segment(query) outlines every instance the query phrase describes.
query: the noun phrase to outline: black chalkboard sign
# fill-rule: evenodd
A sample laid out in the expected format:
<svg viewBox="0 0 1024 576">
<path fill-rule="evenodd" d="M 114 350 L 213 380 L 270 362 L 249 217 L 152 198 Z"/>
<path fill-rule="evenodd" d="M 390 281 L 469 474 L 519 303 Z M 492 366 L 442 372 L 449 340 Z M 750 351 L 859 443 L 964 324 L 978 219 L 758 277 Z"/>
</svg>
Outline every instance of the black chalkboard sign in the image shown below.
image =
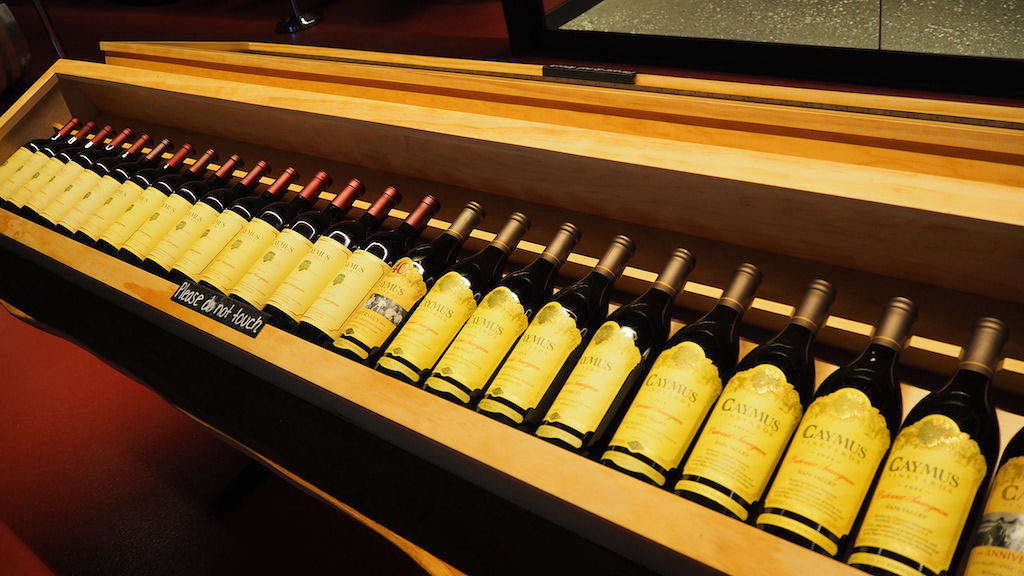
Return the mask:
<svg viewBox="0 0 1024 576">
<path fill-rule="evenodd" d="M 244 303 L 230 298 L 191 281 L 184 281 L 170 298 L 174 301 L 240 332 L 255 338 L 266 324 L 269 315 L 254 308 Z"/>
</svg>

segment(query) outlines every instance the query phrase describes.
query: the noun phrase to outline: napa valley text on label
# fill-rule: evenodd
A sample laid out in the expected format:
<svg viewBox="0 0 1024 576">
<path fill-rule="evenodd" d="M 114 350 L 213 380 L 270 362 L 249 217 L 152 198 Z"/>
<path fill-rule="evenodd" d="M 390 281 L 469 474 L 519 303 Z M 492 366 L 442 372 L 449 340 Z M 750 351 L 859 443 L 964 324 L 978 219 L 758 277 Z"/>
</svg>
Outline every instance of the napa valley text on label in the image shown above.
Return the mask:
<svg viewBox="0 0 1024 576">
<path fill-rule="evenodd" d="M 172 301 L 179 303 L 205 316 L 245 334 L 255 338 L 266 323 L 269 315 L 243 303 L 213 291 L 207 288 L 189 281 L 184 281 L 177 289 L 171 297 Z"/>
</svg>

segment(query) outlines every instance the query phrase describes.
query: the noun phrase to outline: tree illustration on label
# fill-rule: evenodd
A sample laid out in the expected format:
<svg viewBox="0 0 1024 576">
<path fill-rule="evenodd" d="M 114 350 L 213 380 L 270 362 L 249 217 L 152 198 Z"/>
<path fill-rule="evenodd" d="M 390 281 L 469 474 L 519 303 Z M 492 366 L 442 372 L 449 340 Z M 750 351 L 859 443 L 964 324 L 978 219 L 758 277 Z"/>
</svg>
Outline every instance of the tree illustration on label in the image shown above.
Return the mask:
<svg viewBox="0 0 1024 576">
<path fill-rule="evenodd" d="M 332 285 L 336 285 L 341 283 L 345 281 L 346 275 L 342 273 L 336 276 L 332 281 Z"/>
<path fill-rule="evenodd" d="M 179 230 L 184 228 L 186 225 L 186 223 L 183 219 L 182 221 L 178 223 L 175 227 L 175 230 Z"/>
<path fill-rule="evenodd" d="M 262 261 L 264 262 L 268 262 L 274 259 L 276 255 L 275 252 L 269 251 L 263 256 Z"/>
<path fill-rule="evenodd" d="M 150 221 L 154 221 L 160 217 L 160 213 L 159 212 L 155 212 L 155 213 L 151 215 L 149 219 Z"/>
<path fill-rule="evenodd" d="M 86 192 L 84 196 L 83 195 L 83 199 L 88 198 L 92 195 L 92 191 L 91 190 L 87 192 Z"/>
<path fill-rule="evenodd" d="M 301 262 L 298 267 L 299 272 L 300 271 L 304 271 L 310 268 L 311 264 L 311 260 L 307 259 Z"/>
<path fill-rule="evenodd" d="M 234 250 L 240 247 L 243 243 L 241 239 L 238 239 L 233 242 L 232 243 L 229 249 Z"/>
</svg>

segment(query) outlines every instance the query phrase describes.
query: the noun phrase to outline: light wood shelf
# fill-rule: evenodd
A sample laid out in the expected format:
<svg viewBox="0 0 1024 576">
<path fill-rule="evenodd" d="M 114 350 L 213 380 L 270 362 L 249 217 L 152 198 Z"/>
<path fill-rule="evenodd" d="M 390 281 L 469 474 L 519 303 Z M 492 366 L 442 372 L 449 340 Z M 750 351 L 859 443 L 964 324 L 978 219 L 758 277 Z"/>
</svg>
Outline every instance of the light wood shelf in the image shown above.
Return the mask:
<svg viewBox="0 0 1024 576">
<path fill-rule="evenodd" d="M 613 234 L 628 233 L 640 248 L 618 287 L 620 301 L 643 290 L 671 248 L 684 245 L 698 254 L 698 268 L 677 303 L 680 321 L 707 309 L 737 263 L 750 260 L 764 269 L 766 282 L 746 320 L 751 330 L 744 349 L 783 324 L 806 281 L 821 276 L 839 286 L 839 298 L 822 336 L 818 380 L 864 345 L 883 303 L 894 295 L 908 295 L 922 306 L 922 322 L 903 359 L 915 376 L 904 389 L 908 406 L 951 371 L 973 318 L 987 313 L 1024 327 L 1024 215 L 1024 134 L 1021 130 L 830 111 L 641 91 L 524 80 L 536 70 L 500 68 L 516 78 L 454 73 L 457 62 L 299 49 L 338 61 L 269 55 L 273 45 L 155 45 L 107 43 L 108 64 L 59 61 L 0 121 L 0 156 L 74 114 L 257 160 L 264 157 L 278 170 L 291 164 L 307 175 L 326 168 L 339 182 L 358 175 L 372 192 L 393 183 L 409 197 L 432 192 L 446 205 L 427 235 L 436 234 L 467 199 L 482 200 L 490 216 L 466 247 L 478 248 L 511 210 L 522 209 L 535 219 L 535 228 L 512 258 L 517 264 L 532 259 L 561 220 L 572 220 L 584 230 L 584 240 L 563 270 L 565 281 L 582 276 Z M 852 574 L 856 571 L 426 394 L 268 326 L 254 340 L 174 304 L 172 284 L 7 213 L 0 214 L 1 247 L 16 251 L 166 330 L 214 351 L 226 360 L 506 499 L 660 573 Z M 857 98 L 853 95 L 774 93 L 773 98 L 820 100 L 851 107 L 883 106 L 1015 123 L 1021 119 L 1019 108 Z M 1024 354 L 1017 334 L 996 383 L 1012 410 L 1024 403 Z M 755 87 L 686 85 L 686 90 L 736 91 L 757 98 Z M 1001 411 L 1005 440 L 1024 419 Z M 647 85 L 672 87 L 669 79 L 645 78 Z M 465 63 L 468 69 L 492 70 L 485 63 Z"/>
</svg>

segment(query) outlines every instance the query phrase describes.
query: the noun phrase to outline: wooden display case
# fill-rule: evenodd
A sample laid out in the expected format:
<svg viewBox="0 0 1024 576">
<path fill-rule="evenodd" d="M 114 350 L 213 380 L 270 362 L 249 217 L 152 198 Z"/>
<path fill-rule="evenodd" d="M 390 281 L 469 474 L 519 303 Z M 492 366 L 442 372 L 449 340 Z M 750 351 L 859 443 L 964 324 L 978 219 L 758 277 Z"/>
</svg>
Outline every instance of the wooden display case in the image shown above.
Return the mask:
<svg viewBox="0 0 1024 576">
<path fill-rule="evenodd" d="M 1019 106 L 829 92 L 646 76 L 629 86 L 545 78 L 540 67 L 258 44 L 105 44 L 107 64 L 60 61 L 0 120 L 0 155 L 75 115 L 269 162 L 279 171 L 290 164 L 307 176 L 323 168 L 339 181 L 358 176 L 372 192 L 394 184 L 409 198 L 432 192 L 445 204 L 426 236 L 437 233 L 466 200 L 479 200 L 489 217 L 467 244 L 469 251 L 483 245 L 509 212 L 522 209 L 535 223 L 513 258 L 514 264 L 529 261 L 564 219 L 580 225 L 585 237 L 562 271 L 564 282 L 582 276 L 613 235 L 623 232 L 637 240 L 638 253 L 617 286 L 619 303 L 645 289 L 669 251 L 683 245 L 698 255 L 698 266 L 677 302 L 676 317 L 685 322 L 709 308 L 737 264 L 749 260 L 763 269 L 766 280 L 745 322 L 746 350 L 783 325 L 806 282 L 821 276 L 837 286 L 839 297 L 819 342 L 819 380 L 862 348 L 885 301 L 896 295 L 909 296 L 922 310 L 904 360 L 906 410 L 950 373 L 974 318 L 991 314 L 1009 323 L 1012 339 L 995 387 L 1005 442 L 1024 422 L 1024 335 L 1024 112 Z M 659 573 L 855 574 L 859 572 L 436 398 L 268 326 L 252 339 L 170 301 L 175 285 L 5 212 L 0 215 L 0 246 L 154 326 L 212 352 L 221 359 L 493 494 Z M 329 499 L 331 495 L 282 465 L 277 470 Z M 245 450 L 260 451 L 220 429 Z"/>
</svg>

